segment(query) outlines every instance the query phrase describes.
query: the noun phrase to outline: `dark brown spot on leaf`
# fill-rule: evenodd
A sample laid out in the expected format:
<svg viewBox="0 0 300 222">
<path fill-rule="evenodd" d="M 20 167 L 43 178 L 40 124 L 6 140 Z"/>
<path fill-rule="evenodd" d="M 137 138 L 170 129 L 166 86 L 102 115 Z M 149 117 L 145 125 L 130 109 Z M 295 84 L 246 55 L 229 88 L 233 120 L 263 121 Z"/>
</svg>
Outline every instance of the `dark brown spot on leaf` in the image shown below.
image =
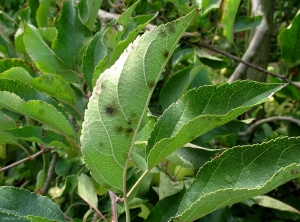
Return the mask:
<svg viewBox="0 0 300 222">
<path fill-rule="evenodd" d="M 169 56 L 169 52 L 166 50 L 164 53 L 164 57 L 167 58 Z"/>
<path fill-rule="evenodd" d="M 298 174 L 298 171 L 297 170 L 293 170 L 292 169 L 291 174 L 294 175 Z"/>
<path fill-rule="evenodd" d="M 98 144 L 100 148 L 104 147 L 104 143 L 103 142 L 99 142 Z"/>
<path fill-rule="evenodd" d="M 148 81 L 150 82 L 147 82 L 148 88 L 150 89 L 154 88 L 155 84 L 156 83 L 152 81 Z"/>
<path fill-rule="evenodd" d="M 114 115 L 116 111 L 114 107 L 110 106 L 106 106 L 108 107 L 105 107 L 105 110 L 108 115 L 113 116 Z"/>
<path fill-rule="evenodd" d="M 116 126 L 115 129 L 116 133 L 120 133 L 125 129 L 121 126 Z"/>
</svg>

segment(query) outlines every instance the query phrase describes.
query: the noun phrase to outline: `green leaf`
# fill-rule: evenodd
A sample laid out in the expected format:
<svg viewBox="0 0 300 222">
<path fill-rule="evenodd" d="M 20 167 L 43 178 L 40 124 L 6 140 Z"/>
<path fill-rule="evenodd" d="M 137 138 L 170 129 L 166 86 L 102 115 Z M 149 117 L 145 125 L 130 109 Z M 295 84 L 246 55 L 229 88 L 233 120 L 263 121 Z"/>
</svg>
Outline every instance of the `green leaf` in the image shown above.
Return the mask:
<svg viewBox="0 0 300 222">
<path fill-rule="evenodd" d="M 223 34 L 229 43 L 233 43 L 233 31 L 235 18 L 240 4 L 241 0 L 224 0 L 226 1 L 222 1 L 222 4 L 220 8 L 221 8 L 222 12 L 221 25 L 223 29 Z"/>
<path fill-rule="evenodd" d="M 60 106 L 58 106 L 57 102 L 50 97 L 44 94 L 37 92 L 32 88 L 28 85 L 16 79 L 10 79 L 0 78 L 0 87 L 2 91 L 0 93 L 0 107 L 13 111 L 20 114 L 28 116 L 47 125 L 69 137 L 75 138 L 75 132 L 67 116 Z"/>
<path fill-rule="evenodd" d="M 167 159 L 176 165 L 181 167 L 188 168 L 198 169 L 202 166 L 214 156 L 218 153 L 222 152 L 222 149 L 210 149 L 199 147 L 198 149 L 192 148 L 189 146 L 194 144 L 186 144 L 181 148 L 167 157 Z"/>
<path fill-rule="evenodd" d="M 218 9 L 220 7 L 221 1 L 222 0 L 203 0 L 199 2 L 202 2 L 202 14 L 203 18 L 205 16 L 213 10 Z"/>
<path fill-rule="evenodd" d="M 9 213 L 3 212 L 0 211 L 0 219 L 6 218 L 4 219 L 7 221 L 14 221 L 16 222 L 23 221 L 21 222 L 26 221 L 31 221 L 26 219 L 27 218 L 19 217 Z"/>
<path fill-rule="evenodd" d="M 300 59 L 300 10 L 299 10 L 288 28 L 286 28 L 283 32 L 282 31 L 278 37 L 278 40 L 281 48 L 282 54 L 283 59 L 284 59 L 289 62 L 295 62 Z"/>
<path fill-rule="evenodd" d="M 18 79 L 29 84 L 37 90 L 43 92 L 44 92 L 53 97 L 57 99 L 67 103 L 67 104 L 74 105 L 76 104 L 76 98 L 75 94 L 73 90 L 68 83 L 63 80 L 60 76 L 51 74 L 44 74 L 40 76 L 37 78 L 32 78 L 27 71 L 20 67 L 14 67 L 0 74 L 0 78 L 5 78 Z"/>
<path fill-rule="evenodd" d="M 102 73 L 114 63 L 119 58 L 121 54 L 125 49 L 136 37 L 143 28 L 153 19 L 158 15 L 156 14 L 144 15 L 138 16 L 134 18 L 130 18 L 136 6 L 138 5 L 139 1 L 137 1 L 129 8 L 116 20 L 111 22 L 109 26 L 103 35 L 102 41 L 106 49 L 105 51 L 106 53 L 105 57 L 101 60 L 95 69 L 93 80 L 93 86 L 95 85 L 96 81 L 100 75 Z"/>
<path fill-rule="evenodd" d="M 294 138 L 289 138 L 285 137 L 260 144 L 234 147 L 227 150 L 218 157 L 209 162 L 200 169 L 195 180 L 191 185 L 184 196 L 174 221 L 178 219 L 181 221 L 193 221 L 221 207 L 232 204 L 253 196 L 266 193 L 278 186 L 292 179 L 299 177 L 300 171 L 300 164 L 299 160 L 300 152 L 299 148 L 300 142 L 300 137 Z"/>
<path fill-rule="evenodd" d="M 114 65 L 103 73 L 98 80 L 91 97 L 85 115 L 83 126 L 81 139 L 82 149 L 86 164 L 91 171 L 94 178 L 102 185 L 108 187 L 113 187 L 118 190 L 122 190 L 123 184 L 123 174 L 133 147 L 135 138 L 147 109 L 150 98 L 156 84 L 159 79 L 167 60 L 174 50 L 181 36 L 196 15 L 198 11 L 195 10 L 187 16 L 168 24 L 160 26 L 136 39 L 125 51 Z"/>
<path fill-rule="evenodd" d="M 163 87 L 161 90 L 160 95 L 160 102 L 162 106 L 163 110 L 164 110 L 170 105 L 174 102 L 175 102 L 188 90 L 197 76 L 199 75 L 199 78 L 202 78 L 204 84 L 197 84 L 197 88 L 198 87 L 205 84 L 210 84 L 210 82 L 208 78 L 207 77 L 208 72 L 206 68 L 202 65 L 200 66 L 192 67 L 188 67 L 184 69 L 179 71 L 179 72 L 173 75 Z"/>
<path fill-rule="evenodd" d="M 93 206 L 93 208 L 97 209 L 98 204 L 98 200 L 96 192 L 94 188 L 93 182 L 91 180 L 88 176 L 82 173 L 78 178 L 78 195 L 83 199 L 91 206 Z"/>
<path fill-rule="evenodd" d="M 38 68 L 42 71 L 46 73 L 50 73 L 60 75 L 68 82 L 73 82 L 78 79 L 76 71 L 74 71 L 59 58 L 49 47 L 42 38 L 38 31 L 33 25 L 27 24 L 25 30 L 23 38 L 26 50 L 28 54 L 35 63 Z"/>
<path fill-rule="evenodd" d="M 0 60 L 0 73 L 2 73 L 14 67 L 21 67 L 27 71 L 31 76 L 35 76 L 35 73 L 34 68 L 31 64 L 24 60 L 17 58 L 5 58 Z"/>
<path fill-rule="evenodd" d="M 273 198 L 265 195 L 263 195 L 259 196 L 251 197 L 252 200 L 259 205 L 263 207 L 270 208 L 278 210 L 285 211 L 293 213 L 300 214 L 300 213 L 298 210 L 291 206 L 283 202 Z"/>
<path fill-rule="evenodd" d="M 52 48 L 58 57 L 59 56 L 62 61 L 69 67 L 73 70 L 77 71 L 78 67 L 77 68 L 79 61 L 80 51 L 84 45 L 92 38 L 91 33 L 89 29 L 84 25 L 83 25 L 78 16 L 78 12 L 77 8 L 73 5 L 72 1 L 64 1 L 62 6 L 62 10 L 57 19 L 56 19 L 54 24 L 58 31 L 57 38 L 54 40 Z"/>
<path fill-rule="evenodd" d="M 249 81 L 237 81 L 230 84 L 215 85 L 203 86 L 197 89 L 193 89 L 188 92 L 177 102 L 168 108 L 159 119 L 148 142 L 147 151 L 148 170 L 152 168 L 159 163 L 162 159 L 166 157 L 176 150 L 192 140 L 214 128 L 232 120 L 244 112 L 257 105 L 266 101 L 270 95 L 281 89 L 285 85 L 279 84 L 268 84 Z"/>
<path fill-rule="evenodd" d="M 229 62 L 223 59 L 213 56 L 209 54 L 205 51 L 201 49 L 197 49 L 196 52 L 201 62 L 205 65 L 209 66 L 214 69 L 220 69 L 228 67 L 230 65 Z"/>
<path fill-rule="evenodd" d="M 23 126 L 25 127 L 6 130 L 5 129 L 5 133 L 18 139 L 20 139 L 28 141 L 40 143 L 46 145 L 53 146 L 57 147 L 70 148 L 70 146 L 65 137 L 50 130 L 46 130 L 40 127 L 34 126 Z"/>
<path fill-rule="evenodd" d="M 85 0 L 81 0 L 78 4 L 78 6 L 80 18 L 83 24 L 85 24 L 92 32 L 94 28 L 94 25 L 97 13 L 100 8 L 101 4 L 102 4 L 102 0 L 91 0 L 87 1 Z"/>
<path fill-rule="evenodd" d="M 26 218 L 26 216 L 31 216 L 29 217 L 35 216 L 42 217 L 51 220 L 66 221 L 64 217 L 63 213 L 60 209 L 59 206 L 52 202 L 49 198 L 42 196 L 38 195 L 27 190 L 13 187 L 8 187 L 4 186 L 0 188 L 0 213 L 9 214 L 18 217 Z"/>
<path fill-rule="evenodd" d="M 248 16 L 241 16 L 237 18 L 234 24 L 234 28 L 233 31 L 234 33 L 248 30 L 252 29 L 260 25 L 260 24 L 262 20 L 262 16 L 246 17 Z"/>
<path fill-rule="evenodd" d="M 38 28 L 38 30 L 42 38 L 50 44 L 52 44 L 52 43 L 57 36 L 57 29 L 54 27 L 40 27 L 42 28 Z"/>
<path fill-rule="evenodd" d="M 7 115 L 0 110 L 0 144 L 10 143 L 14 143 L 12 138 L 5 132 L 3 131 L 8 129 L 15 128 L 17 126 L 16 121 L 8 115 Z"/>
<path fill-rule="evenodd" d="M 38 8 L 36 12 L 36 20 L 38 27 L 48 27 L 48 18 L 50 10 L 51 2 L 53 2 L 53 0 L 39 0 L 40 3 Z"/>
<path fill-rule="evenodd" d="M 181 200 L 185 192 L 184 188 L 182 191 L 178 193 L 171 196 L 165 198 L 159 201 L 151 211 L 145 222 L 168 222 L 171 217 L 175 215 L 177 211 Z"/>
<path fill-rule="evenodd" d="M 88 45 L 85 53 L 83 57 L 82 66 L 83 77 L 84 77 L 86 83 L 90 90 L 92 90 L 93 86 L 92 82 L 95 68 L 101 60 L 105 57 L 107 52 L 102 40 L 103 35 L 111 23 L 108 23 L 100 32 L 96 33 Z"/>
</svg>

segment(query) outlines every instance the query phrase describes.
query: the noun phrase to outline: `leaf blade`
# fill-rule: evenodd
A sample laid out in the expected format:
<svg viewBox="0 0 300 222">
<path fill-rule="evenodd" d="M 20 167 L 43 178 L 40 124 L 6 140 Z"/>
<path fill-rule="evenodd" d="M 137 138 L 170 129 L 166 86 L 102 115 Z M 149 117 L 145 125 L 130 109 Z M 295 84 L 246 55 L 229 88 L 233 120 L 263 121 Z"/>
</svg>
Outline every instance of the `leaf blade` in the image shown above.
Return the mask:
<svg viewBox="0 0 300 222">
<path fill-rule="evenodd" d="M 174 50 L 177 43 L 186 28 L 196 15 L 198 11 L 194 11 L 183 18 L 159 27 L 150 32 L 146 32 L 142 37 L 138 37 L 125 51 L 114 65 L 103 73 L 98 80 L 89 103 L 83 124 L 82 134 L 81 138 L 83 154 L 88 167 L 97 181 L 101 184 L 118 190 L 122 190 L 123 184 L 123 173 L 130 150 L 133 146 L 136 135 L 144 115 L 146 113 L 151 94 L 168 58 L 166 51 L 171 54 Z M 166 48 L 162 48 L 161 45 L 166 45 Z"/>
<path fill-rule="evenodd" d="M 246 198 L 265 193 L 286 182 L 294 178 L 299 177 L 300 170 L 299 151 L 300 138 L 290 138 L 284 137 L 261 144 L 234 147 L 229 149 L 222 154 L 201 168 L 195 180 L 192 184 L 183 198 L 176 217 L 183 221 L 192 221 L 197 218 L 201 217 L 221 207 L 235 203 Z M 232 172 L 228 175 L 228 169 Z"/>
<path fill-rule="evenodd" d="M 147 160 L 148 168 L 151 169 L 163 159 L 176 150 L 202 134 L 235 118 L 252 107 L 266 101 L 271 94 L 281 89 L 283 85 L 266 84 L 249 81 L 238 81 L 230 84 L 223 84 L 219 86 L 214 85 L 206 86 L 191 90 L 185 94 L 179 102 L 172 105 L 163 113 L 156 125 L 148 142 L 147 151 Z"/>
</svg>

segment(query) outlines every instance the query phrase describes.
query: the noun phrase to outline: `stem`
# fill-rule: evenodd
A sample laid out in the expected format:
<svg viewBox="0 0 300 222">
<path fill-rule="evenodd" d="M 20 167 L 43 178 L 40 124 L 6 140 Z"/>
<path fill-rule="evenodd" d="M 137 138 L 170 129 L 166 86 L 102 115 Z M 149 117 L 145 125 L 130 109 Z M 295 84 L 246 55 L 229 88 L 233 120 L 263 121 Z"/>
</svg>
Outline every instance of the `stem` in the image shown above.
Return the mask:
<svg viewBox="0 0 300 222">
<path fill-rule="evenodd" d="M 112 218 L 112 222 L 118 222 L 117 205 L 116 207 L 118 197 L 111 191 L 109 189 L 108 193 L 109 191 L 109 195 L 111 200 L 111 208 Z"/>
<path fill-rule="evenodd" d="M 132 193 L 137 186 L 138 186 L 141 181 L 149 172 L 149 170 L 146 170 L 137 181 L 130 190 L 127 194 L 127 198 L 129 198 Z"/>
<path fill-rule="evenodd" d="M 265 123 L 274 121 L 279 120 L 292 122 L 300 126 L 300 120 L 296 119 L 292 117 L 280 116 L 275 116 L 271 117 L 263 119 L 260 120 L 251 125 L 245 132 L 241 132 L 237 135 L 242 136 L 246 136 L 250 135 L 254 132 L 257 127 Z"/>
<path fill-rule="evenodd" d="M 272 76 L 280 79 L 287 83 L 291 84 L 299 90 L 300 90 L 300 85 L 297 84 L 290 80 L 284 75 L 277 74 L 252 64 L 237 57 L 231 54 L 214 47 L 210 45 L 200 42 L 197 43 L 198 46 L 206 48 L 210 50 L 226 56 L 236 61 L 244 64 L 252 68 L 264 73 L 268 74 Z"/>
<path fill-rule="evenodd" d="M 16 162 L 8 166 L 4 167 L 0 169 L 0 172 L 3 172 L 24 162 L 26 161 L 35 159 L 36 157 L 41 155 L 42 154 L 49 152 L 54 149 L 51 147 L 44 147 L 43 149 L 36 153 L 30 156 Z"/>
<path fill-rule="evenodd" d="M 50 185 L 53 175 L 55 167 L 56 162 L 58 157 L 58 153 L 56 152 L 54 152 L 51 161 L 48 171 L 47 175 L 46 180 L 43 187 L 41 191 L 41 194 L 44 195 L 48 192 Z"/>
</svg>

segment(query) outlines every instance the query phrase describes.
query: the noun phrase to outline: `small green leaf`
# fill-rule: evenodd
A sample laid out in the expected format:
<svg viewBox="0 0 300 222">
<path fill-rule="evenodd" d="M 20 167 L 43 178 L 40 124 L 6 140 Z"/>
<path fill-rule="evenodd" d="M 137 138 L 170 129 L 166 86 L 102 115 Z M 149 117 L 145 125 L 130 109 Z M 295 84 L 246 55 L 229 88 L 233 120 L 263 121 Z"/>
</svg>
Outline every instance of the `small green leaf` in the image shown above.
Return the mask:
<svg viewBox="0 0 300 222">
<path fill-rule="evenodd" d="M 33 142 L 35 142 L 50 146 L 61 147 L 66 148 L 70 148 L 70 146 L 65 137 L 50 130 L 46 130 L 40 127 L 34 126 L 23 126 L 25 127 L 6 130 L 5 129 L 5 133 L 15 138 Z"/>
<path fill-rule="evenodd" d="M 283 202 L 273 198 L 265 195 L 263 195 L 259 196 L 251 197 L 252 200 L 259 205 L 263 207 L 270 208 L 278 210 L 285 211 L 293 213 L 300 214 L 300 213 L 298 210 L 291 206 Z"/>
<path fill-rule="evenodd" d="M 142 121 L 147 111 L 149 101 L 154 88 L 169 57 L 173 52 L 181 36 L 198 12 L 195 10 L 185 17 L 157 28 L 150 32 L 146 32 L 142 37 L 138 37 L 125 51 L 114 65 L 101 74 L 94 89 L 85 114 L 81 138 L 82 150 L 87 166 L 91 171 L 94 178 L 102 185 L 108 187 L 112 187 L 118 190 L 122 190 L 124 177 L 123 179 L 125 167 L 134 145 L 135 139 Z"/>
<path fill-rule="evenodd" d="M 78 4 L 78 6 L 80 18 L 83 24 L 85 24 L 92 32 L 94 28 L 94 25 L 97 13 L 100 8 L 101 4 L 102 4 L 102 0 L 91 0 L 87 1 L 85 0 L 81 0 Z"/>
<path fill-rule="evenodd" d="M 239 81 L 229 84 L 203 86 L 197 89 L 193 89 L 188 92 L 177 102 L 168 108 L 159 119 L 148 142 L 147 150 L 148 168 L 150 169 L 157 165 L 161 160 L 192 140 L 214 128 L 223 124 L 235 118 L 252 107 L 264 102 L 275 92 L 281 89 L 285 85 L 279 84 L 267 84 L 250 81 Z"/>
<path fill-rule="evenodd" d="M 239 146 L 228 149 L 219 156 L 206 164 L 199 170 L 196 178 L 187 191 L 183 198 L 176 216 L 173 221 L 179 220 L 184 222 L 193 221 L 219 208 L 238 202 L 247 198 L 266 193 L 272 190 L 276 187 L 292 179 L 299 177 L 300 171 L 300 164 L 299 160 L 300 152 L 299 148 L 300 142 L 300 137 L 294 138 L 290 138 L 284 137 L 264 143 L 255 145 Z"/>
<path fill-rule="evenodd" d="M 3 131 L 5 130 L 17 127 L 16 122 L 14 119 L 2 112 L 2 110 L 0 110 L 0 144 L 10 143 L 14 143 L 14 139 L 12 138 L 5 132 Z"/>
<path fill-rule="evenodd" d="M 205 16 L 213 10 L 218 9 L 220 7 L 221 1 L 222 0 L 203 0 L 199 2 L 202 2 L 202 14 L 203 18 Z"/>
<path fill-rule="evenodd" d="M 38 27 L 48 27 L 49 22 L 48 19 L 49 14 L 50 10 L 49 11 L 52 2 L 54 1 L 52 0 L 39 0 L 40 3 L 38 8 L 36 12 L 36 20 Z"/>
<path fill-rule="evenodd" d="M 184 188 L 182 191 L 171 196 L 165 198 L 159 201 L 151 211 L 145 222 L 168 222 L 171 217 L 175 215 L 177 211 L 181 200 L 185 192 Z"/>
<path fill-rule="evenodd" d="M 220 7 L 222 11 L 221 25 L 223 29 L 223 34 L 229 43 L 233 43 L 233 31 L 235 18 L 240 4 L 241 0 L 226 0 L 222 1 L 221 7 Z"/>
<path fill-rule="evenodd" d="M 60 75 L 68 82 L 75 82 L 78 78 L 77 73 L 74 71 L 59 58 L 49 47 L 42 38 L 38 31 L 33 25 L 27 24 L 25 30 L 23 38 L 26 50 L 28 54 L 35 63 L 38 68 L 42 71 L 46 73 L 50 73 Z"/>
<path fill-rule="evenodd" d="M 223 59 L 213 56 L 209 54 L 205 51 L 201 49 L 197 49 L 196 51 L 198 56 L 200 60 L 203 64 L 208 66 L 214 69 L 220 69 L 228 67 L 230 64 L 228 63 L 230 62 Z"/>
<path fill-rule="evenodd" d="M 58 33 L 57 37 L 53 43 L 52 48 L 55 54 L 60 57 L 61 60 L 69 67 L 73 70 L 77 72 L 78 66 L 79 61 L 80 51 L 85 44 L 90 40 L 92 36 L 90 30 L 84 25 L 83 25 L 78 16 L 78 12 L 77 8 L 73 5 L 72 1 L 64 1 L 62 6 L 62 10 L 57 19 L 56 19 L 54 24 L 57 29 Z"/>
<path fill-rule="evenodd" d="M 16 217 L 26 218 L 28 216 L 30 217 L 35 216 L 42 217 L 50 220 L 65 221 L 64 215 L 62 211 L 60 210 L 59 206 L 54 203 L 47 197 L 41 196 L 24 189 L 2 186 L 4 187 L 0 187 L 0 213 L 13 215 Z"/>
<path fill-rule="evenodd" d="M 300 59 L 300 10 L 299 10 L 296 15 L 293 19 L 289 27 L 287 28 L 282 32 L 280 34 L 278 37 L 278 40 L 281 47 L 282 55 L 283 59 L 284 59 L 289 62 L 295 62 Z"/>
<path fill-rule="evenodd" d="M 83 199 L 91 206 L 96 209 L 97 209 L 98 204 L 98 200 L 96 192 L 94 188 L 93 182 L 91 180 L 88 176 L 82 173 L 79 177 L 78 180 L 78 195 Z"/>
<path fill-rule="evenodd" d="M 241 16 L 237 18 L 236 19 L 233 31 L 234 33 L 248 30 L 252 29 L 260 25 L 260 24 L 262 20 L 262 16 L 257 16 L 251 17 Z"/>
<path fill-rule="evenodd" d="M 163 87 L 160 93 L 160 102 L 162 106 L 163 110 L 164 110 L 170 105 L 174 102 L 175 102 L 189 89 L 192 84 L 194 88 L 203 85 L 211 84 L 208 78 L 208 72 L 206 68 L 202 65 L 200 66 L 192 67 L 188 67 L 174 74 Z M 199 74 L 199 79 L 202 79 L 202 85 L 200 80 L 200 84 L 198 84 L 199 82 L 193 84 L 194 81 Z"/>
<path fill-rule="evenodd" d="M 102 30 L 94 35 L 92 39 L 88 44 L 86 51 L 83 57 L 82 66 L 83 77 L 84 77 L 86 83 L 90 90 L 92 90 L 93 86 L 92 82 L 95 68 L 98 64 L 106 55 L 106 49 L 102 41 L 103 34 L 104 34 L 106 30 L 110 25 L 112 23 L 108 23 Z"/>
</svg>

